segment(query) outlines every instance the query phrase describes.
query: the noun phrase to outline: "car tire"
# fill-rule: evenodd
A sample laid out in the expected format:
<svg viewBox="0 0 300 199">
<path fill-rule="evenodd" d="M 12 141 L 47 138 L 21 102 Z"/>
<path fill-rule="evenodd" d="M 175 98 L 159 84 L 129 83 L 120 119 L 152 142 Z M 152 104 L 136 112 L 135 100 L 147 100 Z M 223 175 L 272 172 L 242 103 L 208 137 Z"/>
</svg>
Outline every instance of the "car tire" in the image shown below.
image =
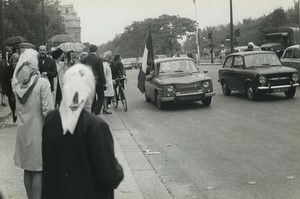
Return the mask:
<svg viewBox="0 0 300 199">
<path fill-rule="evenodd" d="M 247 83 L 246 88 L 246 95 L 249 100 L 254 101 L 257 99 L 257 93 L 253 87 L 251 83 Z"/>
<path fill-rule="evenodd" d="M 230 96 L 231 94 L 231 88 L 230 90 L 225 80 L 222 82 L 222 90 L 224 95 L 226 96 Z"/>
<path fill-rule="evenodd" d="M 294 87 L 292 87 L 288 89 L 289 90 L 285 92 L 286 97 L 289 98 L 293 98 L 296 92 L 296 88 Z"/>
<path fill-rule="evenodd" d="M 210 105 L 212 101 L 212 97 L 207 97 L 203 99 L 202 100 L 202 104 L 205 106 L 210 106 Z"/>
<path fill-rule="evenodd" d="M 145 101 L 147 102 L 151 102 L 151 98 L 150 98 L 146 95 L 146 91 L 145 93 Z"/>
<path fill-rule="evenodd" d="M 164 108 L 163 104 L 164 105 L 162 101 L 161 100 L 161 96 L 159 92 L 157 90 L 156 95 L 156 104 L 158 109 L 162 110 Z"/>
</svg>

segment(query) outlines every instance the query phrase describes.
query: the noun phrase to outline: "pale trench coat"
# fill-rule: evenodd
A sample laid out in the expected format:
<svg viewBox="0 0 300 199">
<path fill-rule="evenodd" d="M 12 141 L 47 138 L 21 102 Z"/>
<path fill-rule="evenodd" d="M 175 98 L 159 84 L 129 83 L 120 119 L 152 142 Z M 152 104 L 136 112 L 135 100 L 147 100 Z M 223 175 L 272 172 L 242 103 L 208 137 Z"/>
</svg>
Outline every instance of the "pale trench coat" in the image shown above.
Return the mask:
<svg viewBox="0 0 300 199">
<path fill-rule="evenodd" d="M 21 104 L 16 95 L 16 102 L 17 124 L 17 133 L 15 151 L 14 160 L 16 166 L 21 168 L 25 170 L 34 171 L 42 171 L 42 132 L 43 122 L 45 117 L 50 111 L 54 109 L 54 105 L 51 94 L 50 85 L 49 81 L 44 78 L 39 78 L 39 79 L 34 87 L 32 92 L 25 103 Z"/>
<path fill-rule="evenodd" d="M 107 97 L 113 97 L 114 95 L 114 90 L 113 85 L 112 74 L 111 69 L 108 62 L 104 61 L 103 64 L 104 73 L 106 80 L 106 84 L 107 88 L 104 92 L 104 96 Z"/>
</svg>

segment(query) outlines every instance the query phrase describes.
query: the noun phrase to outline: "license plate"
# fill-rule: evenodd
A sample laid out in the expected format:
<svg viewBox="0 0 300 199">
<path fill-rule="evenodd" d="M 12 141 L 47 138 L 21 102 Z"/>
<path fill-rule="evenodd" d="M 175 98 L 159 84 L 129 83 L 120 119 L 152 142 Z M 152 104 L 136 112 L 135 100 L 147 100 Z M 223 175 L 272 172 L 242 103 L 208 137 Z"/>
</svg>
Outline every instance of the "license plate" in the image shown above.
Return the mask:
<svg viewBox="0 0 300 199">
<path fill-rule="evenodd" d="M 285 88 L 277 88 L 279 89 L 275 89 L 272 91 L 277 92 L 285 92 L 289 89 Z"/>
<path fill-rule="evenodd" d="M 179 101 L 191 101 L 198 100 L 202 99 L 202 96 L 200 95 L 191 95 L 189 96 L 178 96 L 176 99 Z"/>
</svg>

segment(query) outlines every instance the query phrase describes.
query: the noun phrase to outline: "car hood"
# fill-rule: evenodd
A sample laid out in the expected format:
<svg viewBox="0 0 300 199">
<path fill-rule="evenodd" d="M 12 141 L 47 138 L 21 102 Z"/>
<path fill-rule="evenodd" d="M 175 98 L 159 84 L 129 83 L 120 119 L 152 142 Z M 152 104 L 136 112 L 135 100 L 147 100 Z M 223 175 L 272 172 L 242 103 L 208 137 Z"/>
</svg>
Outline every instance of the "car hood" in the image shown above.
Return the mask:
<svg viewBox="0 0 300 199">
<path fill-rule="evenodd" d="M 268 67 L 257 67 L 252 70 L 262 75 L 271 74 L 289 73 L 297 72 L 297 70 L 293 68 L 289 67 L 279 66 L 272 66 Z"/>
<path fill-rule="evenodd" d="M 195 73 L 191 74 L 180 74 L 172 75 L 160 76 L 156 78 L 156 81 L 161 84 L 187 84 L 201 81 L 206 80 L 210 80 L 212 79 L 208 76 L 200 73 Z"/>
<path fill-rule="evenodd" d="M 261 47 L 261 49 L 269 49 L 267 48 L 281 49 L 282 46 L 281 43 L 265 43 L 267 44 L 263 44 Z"/>
</svg>

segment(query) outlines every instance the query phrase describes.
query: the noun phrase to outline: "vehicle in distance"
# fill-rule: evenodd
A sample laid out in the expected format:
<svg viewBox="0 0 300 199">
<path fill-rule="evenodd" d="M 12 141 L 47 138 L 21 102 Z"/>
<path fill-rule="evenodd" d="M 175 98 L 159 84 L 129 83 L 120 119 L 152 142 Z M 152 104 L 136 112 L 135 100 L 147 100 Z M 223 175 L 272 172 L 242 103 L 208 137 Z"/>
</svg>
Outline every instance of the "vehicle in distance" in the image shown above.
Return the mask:
<svg viewBox="0 0 300 199">
<path fill-rule="evenodd" d="M 124 58 L 123 57 L 122 62 L 124 66 L 125 70 L 131 70 L 133 67 L 134 61 L 135 63 L 135 58 Z"/>
<path fill-rule="evenodd" d="M 294 45 L 289 47 L 285 50 L 281 59 L 282 64 L 287 67 L 291 67 L 297 69 L 300 74 L 300 52 L 299 45 Z"/>
<path fill-rule="evenodd" d="M 248 52 L 234 53 L 228 56 L 225 61 L 222 68 L 218 72 L 219 77 L 219 81 L 221 84 L 223 93 L 225 96 L 229 96 L 232 90 L 236 91 L 245 92 L 247 97 L 251 100 L 256 100 L 259 94 L 267 93 L 284 92 L 287 98 L 293 98 L 296 92 L 296 87 L 299 86 L 299 74 L 297 70 L 293 68 L 284 67 L 275 53 L 270 51 L 250 51 Z"/>
<path fill-rule="evenodd" d="M 215 94 L 213 90 L 213 86 L 211 78 L 205 74 L 200 73 L 196 67 L 194 60 L 190 58 L 186 57 L 174 57 L 170 58 L 163 58 L 154 60 L 154 69 L 151 73 L 152 77 L 151 79 L 147 79 L 145 83 L 145 99 L 147 102 L 154 101 L 159 109 L 163 109 L 165 102 L 169 102 L 196 101 L 202 101 L 203 106 L 208 106 L 211 104 L 212 98 Z"/>
</svg>

